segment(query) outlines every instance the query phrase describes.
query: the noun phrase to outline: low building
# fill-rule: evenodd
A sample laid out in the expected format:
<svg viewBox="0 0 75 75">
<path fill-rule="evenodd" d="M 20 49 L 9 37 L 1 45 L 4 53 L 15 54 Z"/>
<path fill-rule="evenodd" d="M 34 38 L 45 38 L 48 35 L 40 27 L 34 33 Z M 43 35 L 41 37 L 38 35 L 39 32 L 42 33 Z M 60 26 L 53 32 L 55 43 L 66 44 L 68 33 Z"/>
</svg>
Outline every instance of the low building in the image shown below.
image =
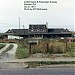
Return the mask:
<svg viewBox="0 0 75 75">
<path fill-rule="evenodd" d="M 36 25 L 30 24 L 29 27 L 29 29 L 15 29 L 7 30 L 9 31 L 5 32 L 5 36 L 11 35 L 15 36 L 19 36 L 25 38 L 53 38 L 66 37 L 71 37 L 72 35 L 72 34 L 68 29 L 58 28 L 49 28 L 48 29 L 47 24 L 34 24 Z"/>
</svg>

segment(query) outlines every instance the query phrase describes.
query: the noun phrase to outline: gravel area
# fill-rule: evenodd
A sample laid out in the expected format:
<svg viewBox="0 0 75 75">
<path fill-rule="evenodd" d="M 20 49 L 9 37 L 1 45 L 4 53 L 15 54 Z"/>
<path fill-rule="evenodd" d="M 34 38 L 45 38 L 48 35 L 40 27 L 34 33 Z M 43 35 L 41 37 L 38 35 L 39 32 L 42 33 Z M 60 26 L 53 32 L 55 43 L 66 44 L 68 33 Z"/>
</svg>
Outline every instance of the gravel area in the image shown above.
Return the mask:
<svg viewBox="0 0 75 75">
<path fill-rule="evenodd" d="M 5 63 L 1 62 L 3 63 L 0 62 L 0 69 L 18 69 L 23 68 L 27 68 L 29 66 L 25 63 Z"/>
<path fill-rule="evenodd" d="M 36 53 L 37 54 L 33 54 L 28 58 L 47 58 L 52 57 L 50 56 L 52 55 L 48 54 Z"/>
</svg>

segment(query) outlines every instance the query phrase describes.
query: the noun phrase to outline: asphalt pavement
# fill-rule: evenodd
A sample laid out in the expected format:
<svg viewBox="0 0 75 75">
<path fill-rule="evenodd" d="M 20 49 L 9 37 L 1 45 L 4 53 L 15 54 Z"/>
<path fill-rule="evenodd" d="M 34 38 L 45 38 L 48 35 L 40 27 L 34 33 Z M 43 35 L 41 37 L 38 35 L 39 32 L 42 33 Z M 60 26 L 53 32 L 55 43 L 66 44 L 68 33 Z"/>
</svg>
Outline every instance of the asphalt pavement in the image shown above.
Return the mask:
<svg viewBox="0 0 75 75">
<path fill-rule="evenodd" d="M 42 69 L 0 69 L 0 75 L 75 75 L 75 68 L 44 68 Z"/>
</svg>

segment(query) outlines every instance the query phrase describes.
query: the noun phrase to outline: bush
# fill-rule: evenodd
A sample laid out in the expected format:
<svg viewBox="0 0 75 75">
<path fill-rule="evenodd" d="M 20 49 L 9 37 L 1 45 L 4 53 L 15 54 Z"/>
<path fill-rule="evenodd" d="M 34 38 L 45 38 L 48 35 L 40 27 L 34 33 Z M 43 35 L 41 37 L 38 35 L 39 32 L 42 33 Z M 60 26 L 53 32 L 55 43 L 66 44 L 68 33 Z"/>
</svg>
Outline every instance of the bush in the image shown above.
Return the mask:
<svg viewBox="0 0 75 75">
<path fill-rule="evenodd" d="M 63 53 L 64 51 L 64 44 L 60 42 L 53 42 L 55 43 L 50 43 L 49 48 L 49 53 Z"/>
<path fill-rule="evenodd" d="M 58 42 L 56 41 L 52 42 L 48 40 L 47 42 L 47 40 L 43 41 L 43 40 L 37 45 L 32 47 L 32 53 L 63 53 L 65 51 L 64 44 L 65 43 Z"/>
<path fill-rule="evenodd" d="M 46 51 L 46 46 L 45 42 L 41 42 L 41 43 L 37 45 L 32 47 L 32 53 L 45 53 Z"/>
</svg>

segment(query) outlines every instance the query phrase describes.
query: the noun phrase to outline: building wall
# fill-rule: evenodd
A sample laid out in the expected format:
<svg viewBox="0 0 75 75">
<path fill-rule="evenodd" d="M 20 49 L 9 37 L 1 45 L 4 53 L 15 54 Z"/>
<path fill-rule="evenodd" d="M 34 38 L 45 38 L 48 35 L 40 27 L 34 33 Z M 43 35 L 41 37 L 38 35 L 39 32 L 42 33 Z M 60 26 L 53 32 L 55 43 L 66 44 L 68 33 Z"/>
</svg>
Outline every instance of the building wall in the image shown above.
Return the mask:
<svg viewBox="0 0 75 75">
<path fill-rule="evenodd" d="M 8 39 L 19 39 L 19 36 L 8 35 Z M 20 37 L 21 40 L 23 37 Z"/>
<path fill-rule="evenodd" d="M 47 30 L 48 30 L 46 25 L 29 25 L 29 32 L 33 33 L 34 32 L 47 32 Z"/>
</svg>

